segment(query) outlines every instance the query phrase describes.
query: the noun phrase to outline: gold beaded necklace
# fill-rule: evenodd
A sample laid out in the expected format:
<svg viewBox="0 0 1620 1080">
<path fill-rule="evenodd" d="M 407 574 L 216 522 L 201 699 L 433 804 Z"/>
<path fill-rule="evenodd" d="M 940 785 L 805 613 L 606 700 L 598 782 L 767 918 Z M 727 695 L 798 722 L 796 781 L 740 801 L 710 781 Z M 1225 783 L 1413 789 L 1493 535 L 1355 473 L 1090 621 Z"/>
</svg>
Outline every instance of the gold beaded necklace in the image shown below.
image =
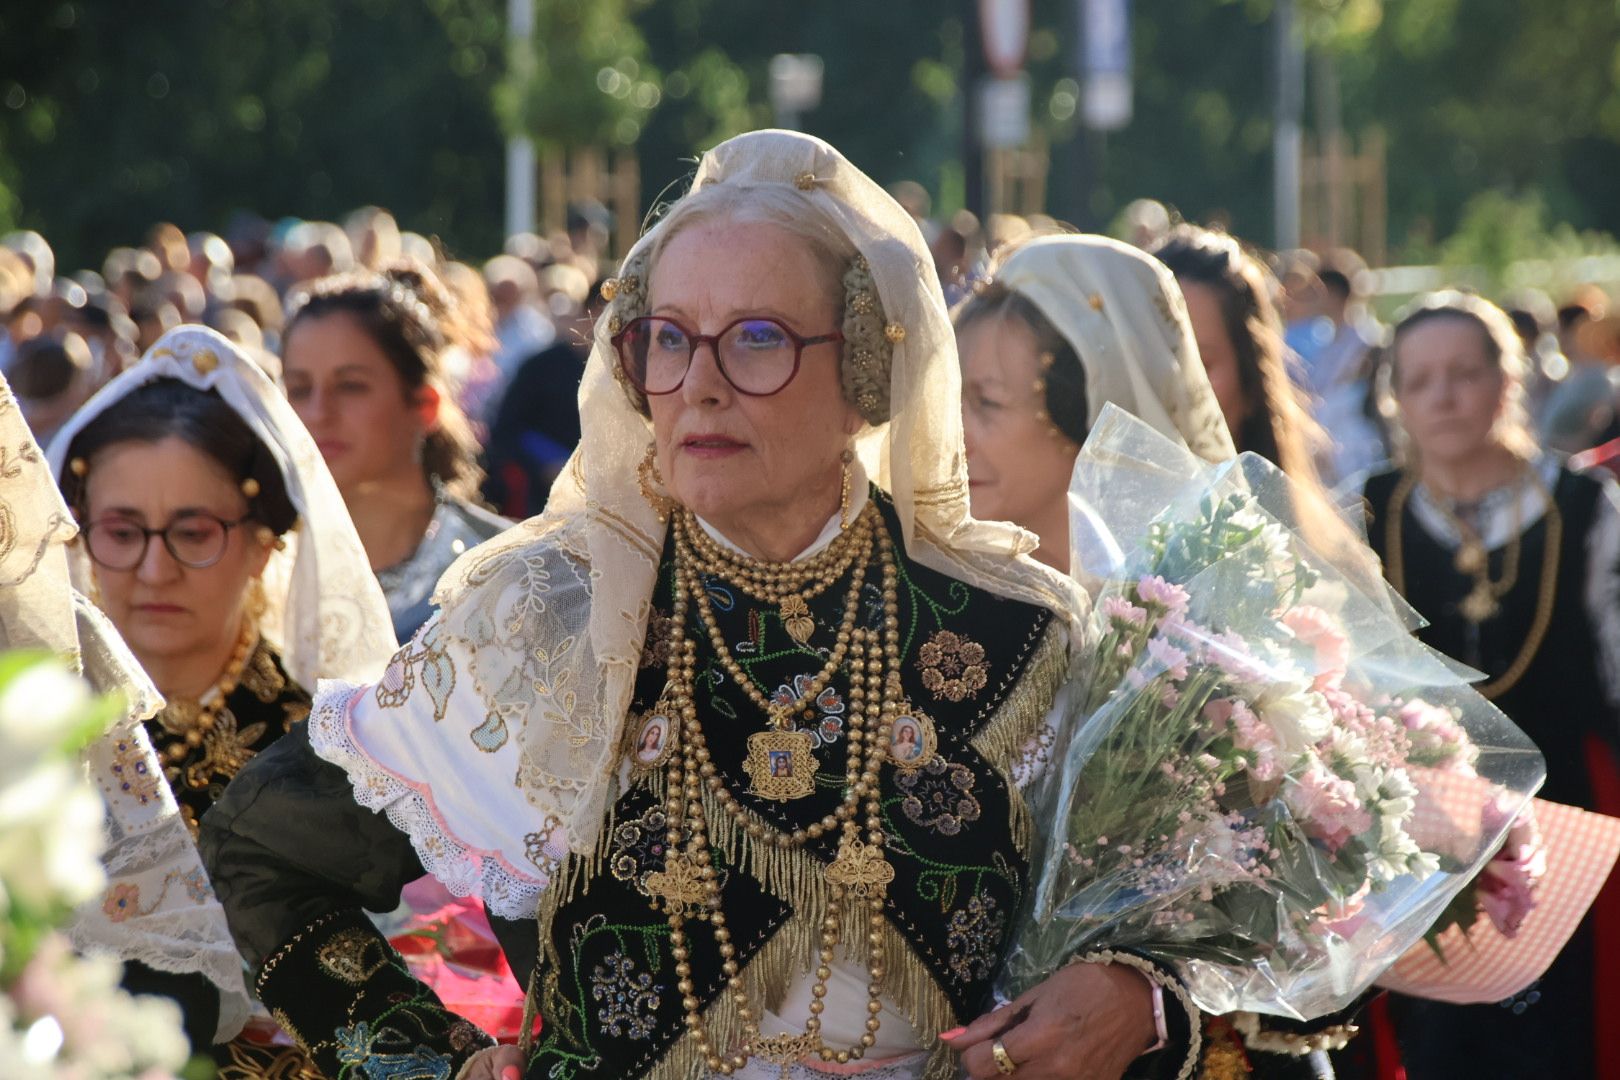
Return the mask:
<svg viewBox="0 0 1620 1080">
<path fill-rule="evenodd" d="M 702 534 L 689 513 L 676 521 L 677 564 L 686 567 L 696 585 L 692 591 L 701 620 L 719 660 L 732 679 L 771 720 L 770 728 L 749 737 L 749 754 L 745 764 L 754 794 L 781 801 L 812 795 L 817 766 L 809 733 L 794 729 L 794 716 L 826 688 L 848 652 L 876 532 L 877 512 L 869 503 L 853 529 L 846 533 L 848 554 L 838 556 L 845 566 L 855 564 L 834 646 L 825 664 L 793 701 L 780 705 L 769 700 L 733 657 L 715 618 L 708 593 L 696 576 L 700 574 L 723 576 L 728 567 L 698 558 L 694 550 L 693 533 Z M 776 599 L 761 595 L 760 574 L 751 584 L 738 586 L 757 599 Z M 770 589 L 786 588 L 770 578 Z M 808 608 L 800 593 L 799 606 L 808 614 Z"/>
<path fill-rule="evenodd" d="M 786 632 L 800 645 L 807 644 L 814 631 L 814 622 L 809 613 L 808 603 L 841 579 L 857 557 L 869 558 L 868 544 L 876 519 L 875 511 L 863 512 L 852 527 L 841 532 L 825 550 L 808 559 L 788 564 L 770 564 L 729 550 L 709 536 L 689 512 L 682 515 L 682 534 L 693 552 L 698 556 L 705 571 L 733 584 L 750 597 L 761 602 L 777 604 Z"/>
<path fill-rule="evenodd" d="M 876 735 L 900 713 L 901 701 L 897 569 L 892 542 L 873 513 L 856 543 L 851 588 L 839 634 L 839 657 L 849 667 L 851 704 L 844 798 L 835 812 L 804 828 L 785 832 L 765 823 L 740 804 L 713 763 L 693 697 L 696 673 L 696 646 L 686 631 L 690 610 L 695 604 L 714 642 L 717 638 L 698 559 L 687 541 L 692 522 L 676 520 L 676 576 L 665 702 L 680 724 L 679 752 L 665 767 L 665 792 L 668 852 L 664 869 L 648 876 L 654 908 L 666 912 L 686 1025 L 710 1071 L 730 1076 L 755 1056 L 780 1066 L 785 1077 L 793 1063 L 810 1056 L 838 1064 L 860 1059 L 877 1040 L 885 966 L 883 905 L 895 870 L 885 859 L 878 775 L 884 752 Z M 838 828 L 839 851 L 825 872 L 830 892 L 820 919 L 821 943 L 805 1031 L 765 1036 L 743 983 L 723 908 L 718 874 L 712 863 L 705 789 L 713 796 L 723 812 L 742 824 L 751 839 L 781 847 L 800 847 Z M 868 1019 L 858 1043 L 846 1049 L 835 1049 L 822 1042 L 820 1022 L 847 904 L 864 904 L 867 910 Z M 721 957 L 721 971 L 744 1028 L 741 1046 L 724 1053 L 712 1042 L 691 977 L 688 919 L 708 921 Z M 874 539 L 882 569 L 884 621 L 881 635 L 853 627 Z M 734 677 L 748 678 L 726 651 L 723 661 Z M 777 714 L 767 701 L 762 704 L 775 723 L 793 711 Z M 855 808 L 865 806 L 864 840 Z M 838 663 L 824 671 L 829 681 Z"/>
<path fill-rule="evenodd" d="M 232 654 L 218 681 L 196 700 L 170 697 L 156 719 L 165 732 L 182 740 L 169 746 L 165 755 L 172 764 L 183 761 L 191 750 L 201 747 L 214 730 L 231 694 L 236 690 L 247 662 L 258 642 L 257 629 L 252 619 L 244 619 L 241 632 Z"/>
</svg>

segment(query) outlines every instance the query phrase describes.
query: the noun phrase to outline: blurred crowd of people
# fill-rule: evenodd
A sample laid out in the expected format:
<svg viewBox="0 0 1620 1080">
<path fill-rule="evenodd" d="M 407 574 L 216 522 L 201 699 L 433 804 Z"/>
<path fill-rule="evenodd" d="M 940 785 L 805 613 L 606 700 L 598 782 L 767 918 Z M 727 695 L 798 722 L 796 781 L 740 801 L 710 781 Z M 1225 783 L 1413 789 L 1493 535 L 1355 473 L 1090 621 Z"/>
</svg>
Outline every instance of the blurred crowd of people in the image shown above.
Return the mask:
<svg viewBox="0 0 1620 1080">
<path fill-rule="evenodd" d="M 598 203 L 571 207 L 567 228 L 550 236 L 515 234 L 500 253 L 479 267 L 454 259 L 428 237 L 402 230 L 388 210 L 365 206 L 340 223 L 238 215 L 223 232 L 185 232 L 170 222 L 156 224 L 140 245 L 112 248 L 97 269 L 60 268 L 48 238 L 32 230 L 15 232 L 0 239 L 0 365 L 42 446 L 95 391 L 142 355 L 166 331 L 185 323 L 208 325 L 239 345 L 276 380 L 282 380 L 291 308 L 322 282 L 393 278 L 427 304 L 444 347 L 431 357 L 428 381 L 443 389 L 484 456 L 483 498 L 509 518 L 539 512 L 552 479 L 579 436 L 572 394 L 584 365 L 608 230 L 607 211 Z M 504 403 L 522 398 L 534 407 L 503 414 Z"/>
<path fill-rule="evenodd" d="M 42 445 L 95 390 L 142 354 L 164 331 L 186 322 L 208 325 L 249 351 L 274 379 L 281 379 L 288 304 L 315 281 L 414 267 L 443 313 L 448 340 L 432 374 L 465 417 L 482 457 L 481 497 L 510 519 L 536 514 L 579 435 L 573 392 L 584 367 L 592 319 L 601 307 L 598 287 L 607 270 L 608 211 L 595 202 L 571 207 L 566 232 L 516 235 L 480 268 L 455 258 L 422 234 L 404 231 L 386 209 L 365 206 L 338 223 L 237 215 L 223 233 L 185 232 L 167 221 L 151 228 L 143 244 L 109 250 L 99 270 L 62 271 L 46 236 L 25 230 L 0 240 L 0 363 Z M 1298 250 L 1271 255 L 1258 265 L 1282 323 L 1287 371 L 1313 425 L 1305 435 L 1318 475 L 1330 488 L 1347 491 L 1401 456 L 1387 361 L 1390 330 L 1375 311 L 1375 274 L 1353 250 Z M 1620 463 L 1620 322 L 1603 289 L 1588 284 L 1556 299 L 1537 289 L 1519 289 L 1505 303 L 1529 363 L 1524 396 L 1535 428 L 1546 445 L 1591 466 Z M 993 214 L 982 222 L 969 211 L 934 218 L 923 186 L 903 181 L 891 191 L 923 228 L 949 303 L 954 306 L 986 278 L 993 260 L 1031 238 L 1067 231 L 1052 217 Z M 1173 229 L 1173 214 L 1156 201 L 1140 200 L 1123 213 L 1119 231 L 1134 245 L 1153 251 Z M 1190 300 L 1201 349 L 1218 353 L 1217 307 Z"/>
</svg>

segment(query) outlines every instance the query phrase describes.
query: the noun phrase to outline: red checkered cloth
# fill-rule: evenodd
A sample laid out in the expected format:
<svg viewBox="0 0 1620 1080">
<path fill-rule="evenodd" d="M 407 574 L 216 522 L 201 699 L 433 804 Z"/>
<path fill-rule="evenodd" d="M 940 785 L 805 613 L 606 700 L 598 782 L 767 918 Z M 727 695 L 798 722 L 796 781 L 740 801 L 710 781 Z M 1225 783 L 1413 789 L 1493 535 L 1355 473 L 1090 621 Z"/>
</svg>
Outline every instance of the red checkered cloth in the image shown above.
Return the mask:
<svg viewBox="0 0 1620 1080">
<path fill-rule="evenodd" d="M 1590 908 L 1620 853 L 1620 819 L 1538 799 L 1532 804 L 1547 856 L 1547 870 L 1535 893 L 1536 903 L 1515 938 L 1503 938 L 1482 914 L 1467 934 L 1453 927 L 1438 939 L 1446 957 L 1443 962 L 1425 942 L 1414 947 L 1377 981 L 1381 987 L 1414 996 L 1457 1004 L 1497 1002 L 1521 991 L 1546 971 Z"/>
</svg>

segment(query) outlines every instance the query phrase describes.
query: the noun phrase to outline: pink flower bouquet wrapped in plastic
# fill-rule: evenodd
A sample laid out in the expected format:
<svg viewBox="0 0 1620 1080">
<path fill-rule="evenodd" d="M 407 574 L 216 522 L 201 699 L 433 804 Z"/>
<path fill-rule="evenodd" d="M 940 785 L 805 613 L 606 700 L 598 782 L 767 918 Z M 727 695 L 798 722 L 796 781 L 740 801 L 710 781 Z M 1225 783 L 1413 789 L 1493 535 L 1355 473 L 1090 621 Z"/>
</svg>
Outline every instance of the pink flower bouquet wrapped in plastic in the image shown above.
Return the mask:
<svg viewBox="0 0 1620 1080">
<path fill-rule="evenodd" d="M 1304 494 L 1254 454 L 1210 467 L 1119 410 L 1108 410 L 1085 443 L 1072 486 L 1076 573 L 1099 588 L 1084 657 L 1050 764 L 1031 792 L 1041 843 L 1026 921 L 1004 966 L 1001 992 L 1016 995 L 1074 956 L 1096 949 L 1135 949 L 1175 965 L 1201 1009 L 1217 1014 L 1251 1010 L 1307 1020 L 1345 1007 L 1414 944 L 1491 858 L 1545 773 L 1534 744 L 1467 684 L 1472 675 L 1413 639 L 1414 615 L 1385 585 L 1355 530 L 1323 508 L 1329 519 L 1306 520 Z M 1526 899 L 1506 865 L 1479 889 L 1480 902 L 1508 919 Z"/>
</svg>

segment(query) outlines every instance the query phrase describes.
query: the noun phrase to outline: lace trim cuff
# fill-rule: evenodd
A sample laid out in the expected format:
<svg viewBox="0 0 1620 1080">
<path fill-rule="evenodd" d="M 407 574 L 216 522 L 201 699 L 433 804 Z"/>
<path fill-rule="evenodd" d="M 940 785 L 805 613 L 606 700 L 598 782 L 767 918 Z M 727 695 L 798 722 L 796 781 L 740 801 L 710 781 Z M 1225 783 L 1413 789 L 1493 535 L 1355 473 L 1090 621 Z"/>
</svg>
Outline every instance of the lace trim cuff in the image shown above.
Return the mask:
<svg viewBox="0 0 1620 1080">
<path fill-rule="evenodd" d="M 351 726 L 353 711 L 370 691 L 370 687 L 325 680 L 308 721 L 310 743 L 319 757 L 344 769 L 352 785 L 356 802 L 369 810 L 386 812 L 389 821 L 409 837 L 424 867 L 455 896 L 479 895 L 491 914 L 514 920 L 528 919 L 534 912 L 539 898 L 549 881 L 518 872 L 498 853 L 465 845 L 452 834 L 438 809 L 429 786 L 394 773 L 365 752 L 353 736 Z"/>
</svg>

